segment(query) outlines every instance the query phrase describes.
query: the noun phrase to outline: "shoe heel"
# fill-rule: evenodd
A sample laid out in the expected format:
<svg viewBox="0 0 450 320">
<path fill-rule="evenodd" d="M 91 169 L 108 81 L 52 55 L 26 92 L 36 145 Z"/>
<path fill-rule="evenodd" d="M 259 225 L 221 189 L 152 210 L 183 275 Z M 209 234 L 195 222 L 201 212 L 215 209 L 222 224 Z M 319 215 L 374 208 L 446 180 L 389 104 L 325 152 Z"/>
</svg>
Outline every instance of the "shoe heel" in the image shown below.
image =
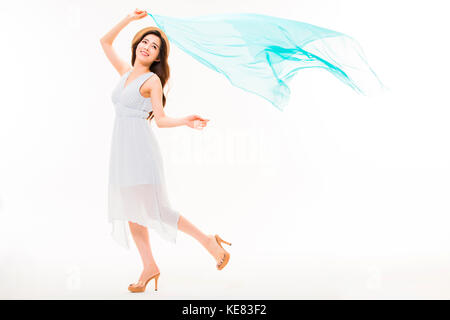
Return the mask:
<svg viewBox="0 0 450 320">
<path fill-rule="evenodd" d="M 216 236 L 219 241 L 224 243 L 230 246 L 231 246 L 231 243 L 230 243 L 226 241 L 221 238 L 219 237 L 221 236 L 216 235 Z"/>
<path fill-rule="evenodd" d="M 157 286 L 159 275 L 155 277 L 155 291 L 157 291 Z"/>
</svg>

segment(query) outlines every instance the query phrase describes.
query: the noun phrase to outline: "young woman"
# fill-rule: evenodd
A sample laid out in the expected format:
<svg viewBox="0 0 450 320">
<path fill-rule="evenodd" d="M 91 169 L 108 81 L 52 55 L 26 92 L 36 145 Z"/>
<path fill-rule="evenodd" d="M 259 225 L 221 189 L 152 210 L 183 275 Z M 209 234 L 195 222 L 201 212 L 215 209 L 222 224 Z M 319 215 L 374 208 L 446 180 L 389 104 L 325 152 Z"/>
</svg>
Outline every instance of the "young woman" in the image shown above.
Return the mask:
<svg viewBox="0 0 450 320">
<path fill-rule="evenodd" d="M 167 37 L 161 29 L 154 27 L 143 28 L 132 39 L 132 53 L 131 66 L 117 55 L 112 45 L 119 32 L 132 21 L 141 19 L 147 16 L 146 11 L 135 9 L 100 39 L 101 45 L 108 59 L 121 77 L 112 95 L 116 115 L 114 125 L 111 147 L 108 192 L 108 218 L 113 227 L 112 236 L 121 244 L 129 248 L 128 240 L 130 231 L 142 259 L 143 270 L 137 282 L 129 285 L 128 289 L 132 292 L 143 292 L 151 279 L 155 279 L 155 290 L 157 290 L 157 281 L 160 275 L 160 271 L 152 254 L 149 240 L 148 227 L 156 231 L 162 238 L 175 243 L 178 229 L 196 239 L 215 259 L 217 269 L 222 270 L 229 261 L 230 255 L 222 246 L 221 242 L 232 245 L 216 235 L 206 235 L 177 211 L 171 207 L 166 190 L 163 163 L 158 143 L 148 122 L 154 119 L 158 127 L 165 128 L 185 125 L 189 127 L 202 130 L 209 120 L 196 115 L 177 118 L 167 116 L 164 111 L 166 100 L 163 89 L 170 75 L 168 60 L 170 45 Z"/>
</svg>

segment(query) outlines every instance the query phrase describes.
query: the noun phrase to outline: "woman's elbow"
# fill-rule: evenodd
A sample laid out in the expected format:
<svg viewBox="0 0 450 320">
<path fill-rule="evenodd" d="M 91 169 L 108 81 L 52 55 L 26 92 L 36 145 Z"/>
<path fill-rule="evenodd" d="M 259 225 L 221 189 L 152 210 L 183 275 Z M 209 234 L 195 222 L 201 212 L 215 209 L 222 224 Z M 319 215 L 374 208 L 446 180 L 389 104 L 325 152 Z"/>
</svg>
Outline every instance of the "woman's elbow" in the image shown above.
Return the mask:
<svg viewBox="0 0 450 320">
<path fill-rule="evenodd" d="M 155 123 L 158 128 L 162 128 L 161 118 L 158 118 L 154 117 L 154 119 Z"/>
</svg>

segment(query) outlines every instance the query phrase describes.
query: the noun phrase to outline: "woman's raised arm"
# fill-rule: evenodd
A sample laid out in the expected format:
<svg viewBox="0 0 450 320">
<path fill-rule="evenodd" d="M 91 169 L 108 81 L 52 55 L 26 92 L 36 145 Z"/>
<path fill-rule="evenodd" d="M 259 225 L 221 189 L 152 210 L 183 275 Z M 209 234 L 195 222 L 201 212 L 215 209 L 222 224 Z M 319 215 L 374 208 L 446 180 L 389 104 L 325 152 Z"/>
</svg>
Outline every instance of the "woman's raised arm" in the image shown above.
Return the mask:
<svg viewBox="0 0 450 320">
<path fill-rule="evenodd" d="M 132 21 L 141 19 L 147 16 L 147 12 L 145 11 L 136 9 L 133 13 L 129 14 L 124 18 L 107 33 L 100 40 L 101 45 L 108 59 L 121 76 L 131 68 L 131 67 L 128 63 L 118 56 L 112 45 L 114 40 L 122 29 L 126 26 Z"/>
</svg>

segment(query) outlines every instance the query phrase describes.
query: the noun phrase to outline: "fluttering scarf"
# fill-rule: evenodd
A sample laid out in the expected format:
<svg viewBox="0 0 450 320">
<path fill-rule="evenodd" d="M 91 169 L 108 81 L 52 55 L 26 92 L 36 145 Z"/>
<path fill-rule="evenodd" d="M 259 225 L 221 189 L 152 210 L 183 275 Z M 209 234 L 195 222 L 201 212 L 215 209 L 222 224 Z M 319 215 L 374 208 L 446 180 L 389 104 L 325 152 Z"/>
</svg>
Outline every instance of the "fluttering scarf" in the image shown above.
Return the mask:
<svg viewBox="0 0 450 320">
<path fill-rule="evenodd" d="M 159 28 L 165 32 L 170 42 L 211 69 L 224 75 L 232 85 L 262 97 L 281 110 L 288 104 L 290 97 L 290 90 L 288 83 L 299 70 L 307 68 L 323 68 L 360 94 L 369 95 L 385 88 L 375 73 L 370 67 L 358 42 L 346 34 L 298 21 L 258 14 L 248 13 L 217 14 L 187 18 L 178 18 L 156 15 L 147 12 Z"/>
</svg>

